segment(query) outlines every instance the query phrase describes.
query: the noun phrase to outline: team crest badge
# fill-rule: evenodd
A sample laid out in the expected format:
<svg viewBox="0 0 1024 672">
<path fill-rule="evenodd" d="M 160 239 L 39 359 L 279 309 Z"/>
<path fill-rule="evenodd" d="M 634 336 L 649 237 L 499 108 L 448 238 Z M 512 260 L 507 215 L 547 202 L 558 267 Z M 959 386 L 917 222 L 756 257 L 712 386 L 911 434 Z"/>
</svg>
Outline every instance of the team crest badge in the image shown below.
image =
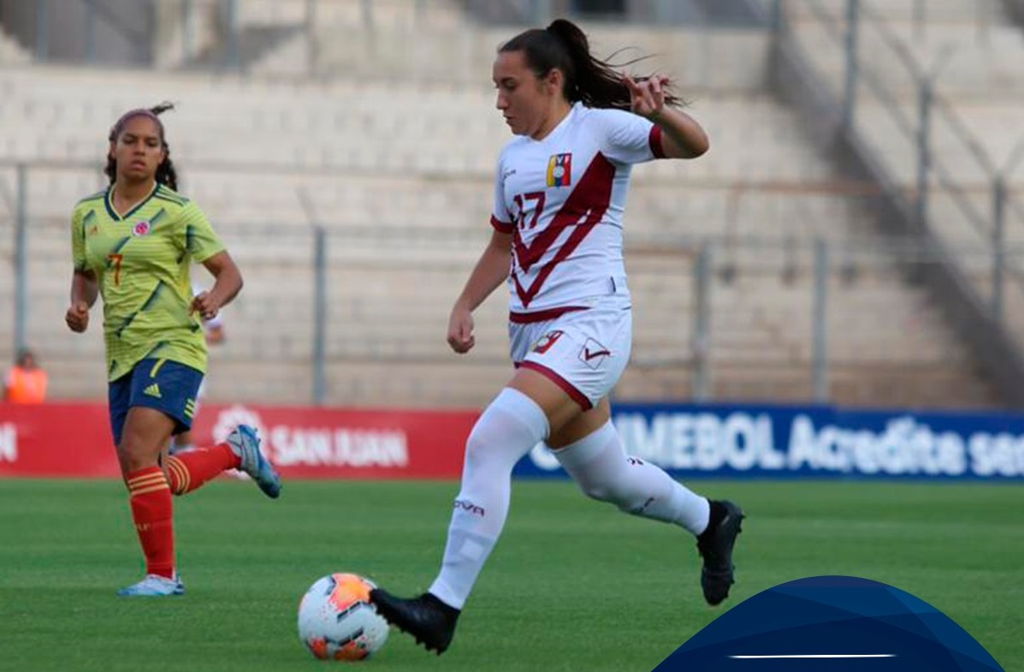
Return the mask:
<svg viewBox="0 0 1024 672">
<path fill-rule="evenodd" d="M 533 352 L 540 354 L 546 353 L 558 340 L 562 336 L 564 332 L 560 330 L 555 330 L 549 332 L 538 340 L 532 349 Z"/>
<path fill-rule="evenodd" d="M 562 153 L 550 156 L 547 172 L 547 187 L 556 187 L 569 186 L 571 183 L 571 169 L 572 153 Z"/>
<path fill-rule="evenodd" d="M 144 236 L 149 234 L 152 227 L 150 222 L 146 221 L 140 221 L 135 224 L 132 230 L 132 236 Z"/>
</svg>

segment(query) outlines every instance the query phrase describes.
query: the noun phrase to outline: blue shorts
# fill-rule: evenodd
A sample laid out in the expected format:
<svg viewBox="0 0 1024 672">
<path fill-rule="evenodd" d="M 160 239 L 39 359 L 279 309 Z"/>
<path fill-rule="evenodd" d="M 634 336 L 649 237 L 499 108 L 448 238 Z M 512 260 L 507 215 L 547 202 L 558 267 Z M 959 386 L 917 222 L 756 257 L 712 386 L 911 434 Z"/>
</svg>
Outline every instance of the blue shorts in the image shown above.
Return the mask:
<svg viewBox="0 0 1024 672">
<path fill-rule="evenodd" d="M 180 363 L 164 359 L 146 359 L 139 362 L 131 371 L 115 381 L 109 383 L 108 394 L 110 419 L 115 445 L 120 445 L 125 422 L 130 408 L 138 406 L 158 409 L 176 422 L 173 434 L 179 434 L 188 431 L 191 427 L 199 387 L 203 379 L 203 372 Z"/>
</svg>

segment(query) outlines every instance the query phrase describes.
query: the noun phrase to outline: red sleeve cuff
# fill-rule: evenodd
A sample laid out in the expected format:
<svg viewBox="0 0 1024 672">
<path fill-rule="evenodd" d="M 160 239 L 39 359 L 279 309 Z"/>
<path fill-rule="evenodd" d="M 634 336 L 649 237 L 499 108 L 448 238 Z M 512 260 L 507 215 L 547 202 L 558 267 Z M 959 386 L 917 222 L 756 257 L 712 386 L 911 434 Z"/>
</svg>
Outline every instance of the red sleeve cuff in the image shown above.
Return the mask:
<svg viewBox="0 0 1024 672">
<path fill-rule="evenodd" d="M 653 125 L 649 135 L 649 146 L 654 157 L 658 159 L 666 158 L 662 143 L 662 131 L 661 127 L 657 125 Z"/>
<path fill-rule="evenodd" d="M 491 226 L 500 233 L 508 234 L 512 234 L 514 230 L 514 225 L 510 222 L 503 222 L 492 215 L 490 221 Z"/>
</svg>

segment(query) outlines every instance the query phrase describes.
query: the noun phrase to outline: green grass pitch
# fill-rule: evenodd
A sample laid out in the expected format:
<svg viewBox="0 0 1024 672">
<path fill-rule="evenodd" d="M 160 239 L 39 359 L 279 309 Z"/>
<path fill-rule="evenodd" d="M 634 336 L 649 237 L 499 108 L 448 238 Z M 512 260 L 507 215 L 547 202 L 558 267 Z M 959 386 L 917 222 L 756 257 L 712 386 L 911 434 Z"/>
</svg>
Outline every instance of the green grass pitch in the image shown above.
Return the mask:
<svg viewBox="0 0 1024 672">
<path fill-rule="evenodd" d="M 361 572 L 399 594 L 425 589 L 438 569 L 455 482 L 289 482 L 280 501 L 266 500 L 251 484 L 221 480 L 175 502 L 180 567 L 188 592 L 183 598 L 148 600 L 117 599 L 114 590 L 140 578 L 142 567 L 123 487 L 119 482 L 0 480 L 0 671 L 238 670 L 247 672 L 313 670 L 341 664 L 315 661 L 296 638 L 297 600 L 315 579 L 334 570 Z M 439 659 L 394 630 L 384 649 L 359 670 L 606 670 L 646 672 L 723 611 L 705 606 L 698 588 L 699 563 L 692 539 L 678 529 L 622 515 L 609 506 L 586 500 L 567 482 L 516 482 L 507 528 L 471 599 L 451 649 Z M 735 498 L 749 513 L 737 551 L 738 583 L 725 608 L 783 581 L 820 574 L 850 574 L 894 584 L 938 607 L 975 636 L 1007 670 L 1024 670 L 1024 533 L 1021 486 L 697 481 L 691 485 L 705 494 Z"/>
</svg>

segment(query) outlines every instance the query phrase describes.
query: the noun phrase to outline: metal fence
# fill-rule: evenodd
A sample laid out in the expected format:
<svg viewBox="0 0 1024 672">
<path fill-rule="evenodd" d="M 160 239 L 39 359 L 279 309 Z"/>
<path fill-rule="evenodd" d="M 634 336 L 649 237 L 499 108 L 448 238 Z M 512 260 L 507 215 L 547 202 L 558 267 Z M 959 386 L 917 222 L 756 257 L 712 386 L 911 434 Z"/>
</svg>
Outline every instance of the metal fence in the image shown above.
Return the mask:
<svg viewBox="0 0 1024 672">
<path fill-rule="evenodd" d="M 877 161 L 894 186 L 912 206 L 917 228 L 933 233 L 956 249 L 962 246 L 988 248 L 987 275 L 977 273 L 978 257 L 957 258 L 961 265 L 970 264 L 974 290 L 987 302 L 990 313 L 999 321 L 1006 319 L 1008 301 L 1024 302 L 1024 268 L 1008 260 L 1007 245 L 1024 239 L 1024 203 L 1007 187 L 1024 156 L 1024 133 L 1007 141 L 1013 147 L 1002 166 L 997 166 L 972 129 L 963 121 L 951 99 L 941 91 L 943 69 L 956 54 L 948 49 L 933 63 L 921 63 L 870 4 L 861 0 L 827 4 L 817 0 L 773 0 L 772 6 L 779 27 L 798 40 L 803 26 L 826 36 L 833 52 L 842 54 L 842 77 L 823 78 L 841 104 L 840 128 L 872 148 Z M 919 0 L 913 4 L 917 34 L 924 35 L 928 4 Z M 992 8 L 976 12 L 977 39 L 981 39 L 991 21 Z M 830 57 L 806 47 L 804 51 L 811 63 L 821 67 Z M 1024 346 L 1024 323 L 1010 325 Z M 988 7 L 990 0 L 977 4 Z"/>
<path fill-rule="evenodd" d="M 636 315 L 634 362 L 618 393 L 624 399 L 735 399 L 843 401 L 858 403 L 981 405 L 995 401 L 975 372 L 966 348 L 958 341 L 942 311 L 915 283 L 921 270 L 940 259 L 918 241 L 873 234 L 873 194 L 868 190 L 851 196 L 831 195 L 862 215 L 865 234 L 757 236 L 742 222 L 723 223 L 721 235 L 629 235 L 627 253 Z M 229 345 L 214 359 L 227 373 L 214 384 L 215 397 L 308 403 L 414 403 L 416 399 L 463 405 L 479 402 L 507 371 L 505 298 L 501 289 L 481 308 L 477 321 L 479 344 L 472 357 L 455 364 L 443 341 L 448 310 L 487 238 L 482 229 L 422 227 L 393 221 L 360 226 L 306 219 L 302 221 L 223 223 L 216 226 L 246 274 L 246 288 L 238 302 L 228 309 Z M 27 196 L 41 190 L 28 188 L 36 168 L 22 165 L 0 171 L 10 207 L 0 217 L 0 354 L 31 344 L 69 379 L 54 382 L 60 395 L 78 397 L 102 394 L 102 342 L 98 334 L 99 314 L 94 314 L 93 334 L 74 336 L 63 325 L 71 265 L 66 217 Z M 979 274 L 989 273 L 990 251 L 976 245 L 955 250 Z M 98 170 L 62 166 L 77 177 L 85 193 L 103 182 Z M 444 377 L 467 375 L 465 384 L 431 388 L 439 371 Z M 1004 248 L 1004 258 L 1024 263 L 1024 248 Z M 245 381 L 242 393 L 216 386 Z M 392 388 L 376 389 L 381 380 L 397 376 Z M 762 225 L 768 212 L 747 214 Z"/>
<path fill-rule="evenodd" d="M 653 380 L 666 373 L 662 396 L 682 396 L 678 381 L 686 380 L 685 393 L 706 399 L 732 396 L 723 372 L 750 353 L 756 356 L 776 347 L 785 353 L 771 360 L 801 398 L 829 399 L 836 395 L 836 367 L 854 369 L 865 361 L 886 361 L 884 357 L 859 357 L 837 348 L 834 318 L 879 320 L 889 316 L 884 308 L 847 308 L 837 291 L 874 278 L 896 294 L 907 294 L 918 269 L 948 258 L 915 239 L 873 242 L 840 236 L 760 239 L 745 233 L 730 237 L 632 241 L 631 257 L 644 262 L 630 273 L 642 287 L 670 278 L 667 288 L 644 294 L 667 318 L 638 329 L 637 365 Z M 1024 241 L 1024 209 L 1008 185 L 1024 151 L 1020 144 L 1001 167 L 995 165 L 937 87 L 942 71 L 923 67 L 865 2 L 846 0 L 840 13 L 818 0 L 766 0 L 779 31 L 794 11 L 809 15 L 827 38 L 826 46 L 842 63 L 841 76 L 831 80 L 847 130 L 886 130 L 893 145 L 877 147 L 877 159 L 886 164 L 898 189 L 915 208 L 918 225 L 936 230 L 990 310 L 1024 344 L 1024 264 L 1019 247 Z M 317 401 L 339 400 L 331 362 L 440 360 L 445 351 L 425 349 L 380 331 L 352 331 L 376 314 L 354 291 L 366 289 L 347 268 L 399 273 L 411 268 L 450 290 L 471 265 L 478 241 L 466 232 L 389 228 L 417 254 L 381 265 L 378 260 L 386 246 L 370 226 L 361 231 L 327 222 L 274 222 L 224 229 L 226 236 L 241 243 L 245 259 L 256 272 L 254 287 L 271 317 L 271 330 L 260 325 L 261 313 L 250 301 L 239 308 L 242 330 L 270 334 L 250 343 L 240 361 L 278 358 L 304 373 L 301 396 Z M 26 193 L 33 166 L 7 166 L 0 175 L 0 198 L 8 204 L 9 217 L 0 217 L 0 265 L 0 293 L 0 324 L 10 327 L 0 343 L 16 345 L 44 341 L 67 290 L 56 288 L 57 268 L 65 268 L 63 223 L 37 221 Z M 244 63 L 243 25 L 290 24 L 315 44 L 314 26 L 322 20 L 357 22 L 369 28 L 385 24 L 391 4 L 382 0 L 278 2 L 274 0 L 149 0 L 139 5 L 151 15 L 172 5 L 180 14 L 179 63 L 197 63 L 203 50 L 199 16 L 211 18 L 219 51 L 207 53 L 207 67 L 238 67 Z M 736 278 L 779 281 L 779 292 L 764 295 L 766 303 L 783 301 L 799 327 L 781 323 L 753 305 L 770 284 L 736 282 Z M 552 2 L 505 2 L 536 24 L 557 8 Z M 416 1 L 403 20 L 442 22 L 438 4 Z M 77 0 L 89 13 L 86 25 L 103 25 L 107 18 L 92 0 Z M 284 293 L 265 263 L 295 282 L 295 295 Z M 443 315 L 447 298 L 431 295 L 418 302 Z M 910 106 L 892 80 L 895 73 L 917 94 Z M 279 325 L 277 315 L 294 313 L 298 327 L 289 332 Z M 54 351 L 83 352 L 96 350 L 60 341 Z M 497 364 L 505 359 L 500 348 L 484 352 L 483 360 Z M 978 40 L 985 36 L 989 14 L 977 13 Z M 939 150 L 941 146 L 965 158 L 953 166 Z M 928 22 L 920 1 L 915 15 L 923 32 Z M 400 330 L 401 316 L 388 315 L 392 330 Z M 762 334 L 762 340 L 733 337 L 742 332 Z M 871 195 L 865 195 L 863 209 L 871 219 Z M 317 71 L 316 53 L 310 51 L 309 72 Z M 732 319 L 743 314 L 761 315 L 745 323 Z M 884 74 L 875 67 L 880 58 L 891 66 Z M 961 179 L 966 166 L 981 178 Z M 38 58 L 52 55 L 35 44 Z M 35 4 L 42 13 L 54 2 Z M 459 251 L 455 260 L 444 256 L 452 249 Z M 41 31 L 42 45 L 53 42 Z M 928 323 L 941 332 L 941 320 Z M 682 294 L 692 300 L 671 302 Z M 498 324 L 501 309 L 491 313 Z"/>
</svg>

